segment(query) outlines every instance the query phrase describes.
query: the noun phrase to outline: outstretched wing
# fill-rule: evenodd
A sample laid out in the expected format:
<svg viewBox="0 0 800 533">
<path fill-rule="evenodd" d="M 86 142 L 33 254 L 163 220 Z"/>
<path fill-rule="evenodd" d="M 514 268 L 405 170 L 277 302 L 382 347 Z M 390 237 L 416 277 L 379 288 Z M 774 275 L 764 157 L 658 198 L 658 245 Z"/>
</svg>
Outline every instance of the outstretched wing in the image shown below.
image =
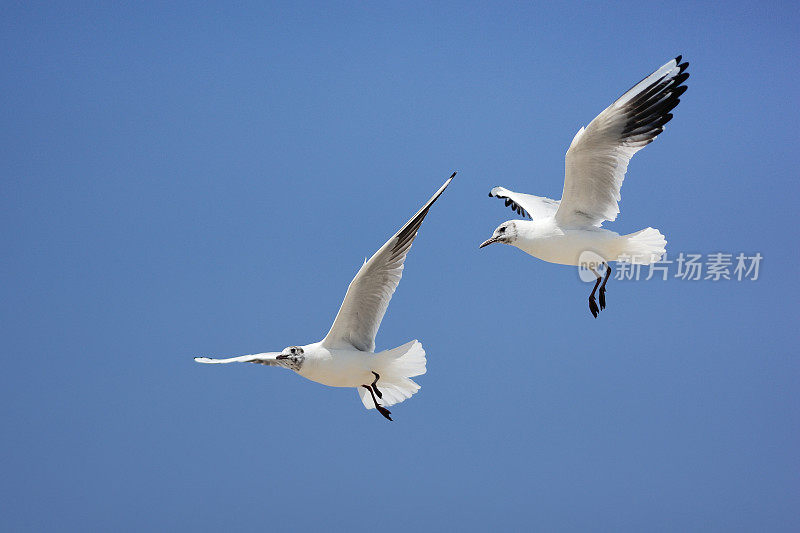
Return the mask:
<svg viewBox="0 0 800 533">
<path fill-rule="evenodd" d="M 554 215 L 557 210 L 560 202 L 549 198 L 514 192 L 502 187 L 494 187 L 489 193 L 489 197 L 496 197 L 505 200 L 505 205 L 523 217 L 534 218 L 542 218 Z"/>
<path fill-rule="evenodd" d="M 457 173 L 454 172 L 451 176 L 418 212 L 363 265 L 350 284 L 343 302 L 331 328 L 322 343 L 327 348 L 356 349 L 364 351 L 374 351 L 375 344 L 374 339 L 391 298 L 401 278 L 405 259 L 421 225 L 430 208 L 447 187 Z"/>
<path fill-rule="evenodd" d="M 265 365 L 268 366 L 284 366 L 276 358 L 279 354 L 279 352 L 271 352 L 269 353 L 265 353 L 218 359 L 214 358 L 200 357 L 194 357 L 195 362 L 210 364 L 219 364 L 239 362 L 247 362 Z"/>
<path fill-rule="evenodd" d="M 633 87 L 576 134 L 566 154 L 564 187 L 561 201 L 555 218 L 561 226 L 600 226 L 604 220 L 613 221 L 619 212 L 620 189 L 630 160 L 635 153 L 654 140 L 673 116 L 670 111 L 678 105 L 680 96 L 688 89 L 683 83 L 689 75 L 686 71 L 689 62 L 681 63 L 681 55 L 661 67 Z"/>
</svg>

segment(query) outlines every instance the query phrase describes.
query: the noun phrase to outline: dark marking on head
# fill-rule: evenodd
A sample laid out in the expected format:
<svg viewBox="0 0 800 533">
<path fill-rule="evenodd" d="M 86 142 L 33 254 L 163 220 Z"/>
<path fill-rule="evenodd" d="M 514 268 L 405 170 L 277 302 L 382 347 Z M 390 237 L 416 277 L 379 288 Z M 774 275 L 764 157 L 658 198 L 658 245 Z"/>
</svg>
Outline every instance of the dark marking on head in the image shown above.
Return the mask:
<svg viewBox="0 0 800 533">
<path fill-rule="evenodd" d="M 300 370 L 305 358 L 303 348 L 296 346 L 286 347 L 281 354 L 276 357 L 276 365 L 296 371 Z"/>
</svg>

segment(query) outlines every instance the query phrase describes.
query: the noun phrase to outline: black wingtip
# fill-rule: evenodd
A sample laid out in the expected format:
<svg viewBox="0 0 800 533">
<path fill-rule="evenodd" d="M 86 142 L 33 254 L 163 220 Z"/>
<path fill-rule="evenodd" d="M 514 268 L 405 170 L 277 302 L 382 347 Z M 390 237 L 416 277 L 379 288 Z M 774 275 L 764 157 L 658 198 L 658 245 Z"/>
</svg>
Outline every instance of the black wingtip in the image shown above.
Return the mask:
<svg viewBox="0 0 800 533">
<path fill-rule="evenodd" d="M 681 63 L 682 55 L 679 55 L 674 58 L 676 65 Z"/>
<path fill-rule="evenodd" d="M 449 179 L 453 179 L 456 176 L 457 172 L 458 171 L 454 171 L 450 177 Z"/>
<path fill-rule="evenodd" d="M 679 68 L 679 72 L 682 73 L 687 69 L 689 65 L 688 61 L 681 63 L 682 56 L 679 55 L 676 59 L 677 68 Z"/>
</svg>

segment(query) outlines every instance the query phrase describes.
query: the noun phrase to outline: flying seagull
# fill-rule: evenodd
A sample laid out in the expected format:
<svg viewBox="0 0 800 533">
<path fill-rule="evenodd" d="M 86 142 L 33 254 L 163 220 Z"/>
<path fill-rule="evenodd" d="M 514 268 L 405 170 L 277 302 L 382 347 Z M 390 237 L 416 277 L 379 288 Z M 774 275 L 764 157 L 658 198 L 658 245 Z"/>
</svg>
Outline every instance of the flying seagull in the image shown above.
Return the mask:
<svg viewBox="0 0 800 533">
<path fill-rule="evenodd" d="M 564 186 L 561 201 L 511 191 L 502 187 L 493 187 L 488 196 L 500 198 L 518 214 L 531 220 L 506 221 L 495 230 L 492 237 L 482 243 L 481 248 L 496 242 L 512 245 L 533 256 L 551 263 L 589 267 L 597 278 L 589 298 L 589 310 L 595 318 L 605 306 L 605 289 L 611 270 L 608 261 L 628 261 L 634 264 L 648 264 L 658 261 L 665 252 L 666 239 L 658 230 L 650 227 L 627 235 L 622 235 L 600 227 L 605 220 L 614 221 L 619 212 L 620 190 L 629 162 L 633 155 L 656 138 L 673 116 L 670 111 L 678 105 L 680 96 L 688 89 L 683 84 L 688 77 L 688 62 L 681 63 L 681 55 L 665 64 L 631 88 L 575 135 L 566 153 Z M 585 261 L 587 251 L 593 253 L 589 257 L 599 257 L 596 267 Z M 594 296 L 602 280 L 599 310 Z M 605 264 L 605 278 L 597 271 Z"/>
<path fill-rule="evenodd" d="M 356 388 L 366 409 L 376 408 L 387 420 L 393 420 L 387 407 L 403 401 L 418 391 L 420 387 L 411 378 L 426 373 L 426 355 L 421 343 L 414 340 L 396 348 L 375 353 L 375 337 L 392 296 L 401 279 L 405 260 L 420 227 L 429 210 L 455 176 L 455 171 L 422 208 L 361 267 L 349 286 L 342 304 L 330 330 L 322 341 L 305 345 L 288 347 L 280 352 L 271 352 L 221 359 L 196 357 L 195 361 L 202 363 L 220 363 L 247 362 L 288 368 L 308 379 L 328 386 Z"/>
</svg>

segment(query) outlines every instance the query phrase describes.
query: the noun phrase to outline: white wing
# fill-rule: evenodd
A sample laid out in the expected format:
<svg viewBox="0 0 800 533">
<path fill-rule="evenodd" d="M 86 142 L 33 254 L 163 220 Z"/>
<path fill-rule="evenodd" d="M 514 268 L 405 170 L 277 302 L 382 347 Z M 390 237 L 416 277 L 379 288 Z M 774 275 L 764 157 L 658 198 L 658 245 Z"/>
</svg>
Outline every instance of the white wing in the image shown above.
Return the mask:
<svg viewBox="0 0 800 533">
<path fill-rule="evenodd" d="M 635 153 L 655 139 L 663 130 L 665 125 L 672 117 L 671 110 L 678 105 L 680 96 L 688 88 L 682 84 L 689 76 L 685 71 L 689 63 L 680 63 L 681 55 L 661 67 L 630 89 L 601 113 L 585 128 L 581 128 L 575 136 L 566 154 L 565 171 L 565 182 L 560 206 L 556 214 L 556 221 L 563 226 L 600 226 L 604 220 L 613 221 L 619 212 L 620 189 L 630 160 Z"/>
<path fill-rule="evenodd" d="M 421 225 L 431 206 L 443 192 L 457 173 L 454 173 L 417 213 L 362 266 L 350 284 L 340 309 L 328 334 L 321 344 L 330 349 L 356 349 L 370 352 L 374 351 L 375 344 L 374 340 L 391 298 L 401 278 L 405 259 Z"/>
<path fill-rule="evenodd" d="M 271 366 L 283 366 L 276 358 L 276 356 L 280 355 L 280 352 L 270 352 L 268 353 L 254 354 L 221 359 L 202 357 L 195 357 L 194 360 L 199 363 L 214 364 L 221 364 L 239 362 L 248 362 Z"/>
<path fill-rule="evenodd" d="M 514 192 L 502 187 L 494 187 L 489 193 L 489 197 L 497 197 L 505 200 L 505 205 L 510 206 L 512 210 L 524 217 L 533 218 L 540 218 L 552 216 L 556 213 L 560 202 L 549 198 Z"/>
</svg>

